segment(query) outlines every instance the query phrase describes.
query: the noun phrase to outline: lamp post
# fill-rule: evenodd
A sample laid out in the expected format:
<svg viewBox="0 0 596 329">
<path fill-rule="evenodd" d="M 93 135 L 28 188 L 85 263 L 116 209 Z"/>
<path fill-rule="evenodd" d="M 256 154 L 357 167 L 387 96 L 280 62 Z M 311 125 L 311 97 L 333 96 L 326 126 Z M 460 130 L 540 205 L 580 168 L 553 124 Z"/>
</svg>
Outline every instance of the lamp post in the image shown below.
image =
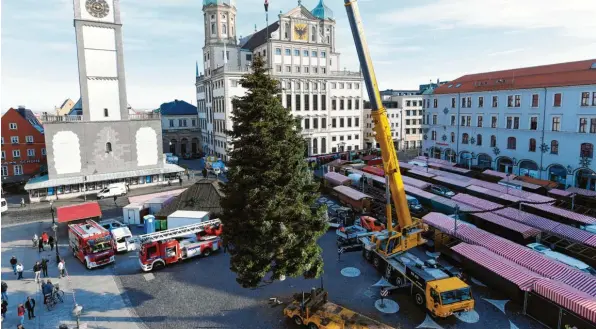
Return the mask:
<svg viewBox="0 0 596 329">
<path fill-rule="evenodd" d="M 54 231 L 55 237 L 55 243 L 56 249 L 55 247 L 56 253 L 56 262 L 57 264 L 61 261 L 60 260 L 58 241 L 58 234 L 57 236 L 58 229 L 58 225 L 54 223 L 52 226 L 52 230 Z"/>
<path fill-rule="evenodd" d="M 505 193 L 509 194 L 509 183 L 510 173 L 508 173 L 506 174 L 507 182 L 507 192 Z"/>
<path fill-rule="evenodd" d="M 53 201 L 54 200 L 50 201 L 50 207 L 52 218 L 52 224 L 55 225 L 54 209 L 53 206 Z"/>
</svg>

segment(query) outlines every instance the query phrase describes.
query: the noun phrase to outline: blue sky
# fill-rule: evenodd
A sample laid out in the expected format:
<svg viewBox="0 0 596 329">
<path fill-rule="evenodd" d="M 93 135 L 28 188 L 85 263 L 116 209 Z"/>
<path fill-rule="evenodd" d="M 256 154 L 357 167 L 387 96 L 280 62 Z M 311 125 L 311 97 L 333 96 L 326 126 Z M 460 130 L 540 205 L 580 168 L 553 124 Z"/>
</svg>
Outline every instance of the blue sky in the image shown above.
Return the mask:
<svg viewBox="0 0 596 329">
<path fill-rule="evenodd" d="M 595 0 L 481 0 L 359 0 L 360 6 L 379 84 L 382 89 L 416 89 L 418 85 L 438 78 L 442 80 L 453 79 L 469 73 L 586 59 L 596 58 L 596 21 L 593 17 L 596 7 Z M 1 17 L 1 60 L 2 68 L 1 104 L 3 113 L 11 106 L 24 105 L 36 111 L 51 110 L 67 98 L 78 99 L 79 93 L 73 18 L 72 0 L 2 0 Z M 203 42 L 201 0 L 121 0 L 128 102 L 135 108 L 146 109 L 158 107 L 163 102 L 180 99 L 196 104 L 194 85 L 195 61 L 201 57 Z M 358 64 L 342 0 L 324 0 L 334 12 L 338 25 L 337 49 L 342 55 L 341 66 L 356 71 Z M 237 0 L 239 36 L 253 33 L 255 23 L 260 29 L 265 26 L 263 0 Z M 298 5 L 295 0 L 270 0 L 271 22 L 280 11 L 286 12 Z M 304 0 L 301 4 L 310 9 L 314 8 L 319 0 Z"/>
</svg>

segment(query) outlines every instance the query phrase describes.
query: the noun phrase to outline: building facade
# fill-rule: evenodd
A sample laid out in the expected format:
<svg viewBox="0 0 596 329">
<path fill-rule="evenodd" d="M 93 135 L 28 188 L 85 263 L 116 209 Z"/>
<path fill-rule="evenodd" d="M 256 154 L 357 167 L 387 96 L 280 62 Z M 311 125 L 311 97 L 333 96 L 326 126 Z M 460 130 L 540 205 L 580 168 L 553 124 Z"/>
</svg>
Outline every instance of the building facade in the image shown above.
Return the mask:
<svg viewBox="0 0 596 329">
<path fill-rule="evenodd" d="M 44 134 L 44 129 L 31 110 L 20 107 L 17 109 L 10 108 L 7 112 L 3 114 L 1 121 L 1 145 L 2 143 L 1 158 L 2 163 L 1 167 L 2 185 L 4 186 L 13 184 L 17 185 L 24 184 L 30 177 L 38 174 L 47 169 L 47 161 Z"/>
<path fill-rule="evenodd" d="M 492 168 L 499 171 L 559 182 L 566 185 L 577 186 L 593 190 L 596 182 L 596 165 L 593 161 L 596 141 L 596 59 L 591 60 L 476 74 L 466 75 L 439 87 L 425 97 L 424 104 L 426 113 L 424 133 L 424 149 L 432 157 L 450 160 L 471 167 Z"/>
<path fill-rule="evenodd" d="M 198 121 L 198 116 L 197 107 L 184 101 L 178 100 L 171 102 L 162 104 L 158 110 L 161 115 L 162 136 L 163 142 L 163 149 L 175 155 L 189 158 L 200 153 L 200 131 Z"/>
<path fill-rule="evenodd" d="M 422 106 L 423 98 L 419 90 L 389 90 L 380 91 L 384 108 L 386 108 L 392 131 L 392 136 L 396 149 L 400 150 L 407 149 L 414 149 L 422 147 L 422 123 L 423 113 Z M 370 103 L 366 102 L 364 115 L 366 121 L 365 125 L 366 147 L 379 147 L 373 132 L 373 121 L 371 115 Z"/>
<path fill-rule="evenodd" d="M 92 1 L 74 0 L 74 22 L 79 72 L 79 81 L 81 97 L 81 109 L 78 115 L 57 116 L 45 113 L 43 117 L 48 166 L 48 175 L 33 178 L 25 186 L 32 202 L 74 197 L 95 192 L 113 182 L 127 182 L 131 188 L 165 183 L 183 169 L 175 165 L 165 164 L 162 148 L 161 120 L 157 113 L 130 115 L 127 103 L 124 69 L 124 60 L 119 0 Z"/>
<path fill-rule="evenodd" d="M 339 53 L 335 49 L 336 44 L 335 35 L 336 23 L 331 12 L 322 1 L 311 11 L 301 5 L 284 14 L 279 13 L 277 22 L 238 41 L 236 27 L 237 14 L 234 0 L 204 0 L 203 4 L 205 36 L 205 44 L 203 48 L 203 74 L 198 74 L 196 81 L 199 122 L 202 132 L 202 145 L 206 152 L 228 160 L 227 151 L 231 146 L 225 131 L 232 127 L 231 100 L 245 94 L 245 89 L 239 85 L 240 77 L 249 71 L 253 56 L 263 56 L 274 78 L 279 80 L 282 91 L 280 97 L 283 105 L 301 120 L 308 155 L 313 155 L 361 149 L 363 145 L 363 97 L 364 87 L 361 73 L 342 70 Z"/>
</svg>

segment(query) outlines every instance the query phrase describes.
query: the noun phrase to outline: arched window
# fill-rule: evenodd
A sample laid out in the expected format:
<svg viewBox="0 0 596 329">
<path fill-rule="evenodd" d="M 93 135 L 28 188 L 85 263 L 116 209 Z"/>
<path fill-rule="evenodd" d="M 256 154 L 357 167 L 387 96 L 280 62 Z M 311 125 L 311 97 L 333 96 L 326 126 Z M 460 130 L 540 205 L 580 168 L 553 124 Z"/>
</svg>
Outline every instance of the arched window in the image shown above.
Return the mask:
<svg viewBox="0 0 596 329">
<path fill-rule="evenodd" d="M 536 140 L 533 138 L 532 137 L 529 141 L 529 151 L 531 152 L 535 152 L 536 150 Z"/>
<path fill-rule="evenodd" d="M 497 140 L 495 135 L 491 135 L 491 139 L 490 146 L 492 147 L 496 147 L 497 143 Z"/>
<path fill-rule="evenodd" d="M 312 42 L 316 42 L 316 29 L 313 25 L 312 29 L 311 40 Z"/>
<path fill-rule="evenodd" d="M 515 150 L 516 148 L 516 138 L 514 137 L 509 137 L 507 141 L 507 148 L 510 149 Z"/>
<path fill-rule="evenodd" d="M 451 132 L 451 143 L 455 143 L 455 133 L 453 132 Z"/>
<path fill-rule="evenodd" d="M 222 34 L 227 34 L 227 28 L 226 23 L 222 23 Z"/>
<path fill-rule="evenodd" d="M 216 34 L 216 25 L 217 24 L 213 23 L 211 25 L 211 34 L 214 35 Z"/>
<path fill-rule="evenodd" d="M 467 133 L 464 133 L 462 136 L 462 144 L 468 144 L 469 136 Z"/>
<path fill-rule="evenodd" d="M 321 153 L 325 154 L 326 152 L 326 139 L 324 136 L 321 140 Z"/>
<path fill-rule="evenodd" d="M 477 146 L 481 146 L 482 144 L 482 136 L 483 135 L 479 134 L 477 136 Z"/>
<path fill-rule="evenodd" d="M 108 153 L 112 152 L 112 146 L 110 142 L 107 142 L 106 145 L 106 153 Z"/>
<path fill-rule="evenodd" d="M 583 143 L 581 144 L 580 153 L 580 157 L 594 158 L 593 157 L 593 144 L 589 143 Z"/>
<path fill-rule="evenodd" d="M 553 154 L 558 154 L 558 150 L 559 144 L 557 140 L 552 140 L 551 142 L 550 153 Z"/>
<path fill-rule="evenodd" d="M 284 38 L 287 39 L 289 38 L 290 24 L 288 23 L 285 24 L 284 33 Z"/>
</svg>

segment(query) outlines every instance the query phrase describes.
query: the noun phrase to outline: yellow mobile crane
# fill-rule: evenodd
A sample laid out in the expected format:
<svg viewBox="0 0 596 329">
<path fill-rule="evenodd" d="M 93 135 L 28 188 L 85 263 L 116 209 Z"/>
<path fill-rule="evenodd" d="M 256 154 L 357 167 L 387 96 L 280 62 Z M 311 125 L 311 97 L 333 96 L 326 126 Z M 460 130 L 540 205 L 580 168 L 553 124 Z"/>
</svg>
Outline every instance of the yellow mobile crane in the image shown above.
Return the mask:
<svg viewBox="0 0 596 329">
<path fill-rule="evenodd" d="M 370 101 L 376 139 L 380 144 L 383 164 L 387 182 L 386 199 L 387 230 L 376 232 L 371 236 L 361 238 L 365 258 L 373 263 L 376 268 L 384 273 L 385 277 L 399 287 L 410 284 L 410 291 L 416 303 L 427 308 L 434 316 L 447 317 L 455 312 L 472 310 L 474 306 L 470 287 L 456 276 L 423 253 L 415 255 L 407 251 L 426 242 L 422 237 L 423 228 L 420 220 L 411 217 L 396 152 L 393 144 L 389 122 L 386 111 L 383 106 L 374 71 L 372 61 L 364 35 L 364 30 L 356 0 L 344 0 L 351 29 Z M 391 198 L 396 208 L 398 226 L 396 231 L 392 224 Z"/>
</svg>

